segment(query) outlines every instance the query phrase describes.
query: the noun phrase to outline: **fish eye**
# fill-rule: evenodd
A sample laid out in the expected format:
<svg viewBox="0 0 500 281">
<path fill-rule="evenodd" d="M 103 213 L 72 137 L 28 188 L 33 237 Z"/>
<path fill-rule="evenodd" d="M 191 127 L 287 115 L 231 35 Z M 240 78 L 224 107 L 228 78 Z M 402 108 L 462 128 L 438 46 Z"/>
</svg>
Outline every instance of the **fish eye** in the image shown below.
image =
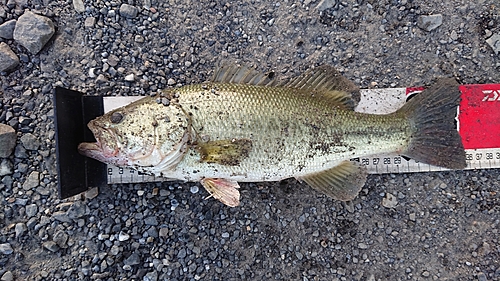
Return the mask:
<svg viewBox="0 0 500 281">
<path fill-rule="evenodd" d="M 122 113 L 118 112 L 115 112 L 111 115 L 110 120 L 113 124 L 117 124 L 121 122 L 122 121 L 124 117 Z"/>
</svg>

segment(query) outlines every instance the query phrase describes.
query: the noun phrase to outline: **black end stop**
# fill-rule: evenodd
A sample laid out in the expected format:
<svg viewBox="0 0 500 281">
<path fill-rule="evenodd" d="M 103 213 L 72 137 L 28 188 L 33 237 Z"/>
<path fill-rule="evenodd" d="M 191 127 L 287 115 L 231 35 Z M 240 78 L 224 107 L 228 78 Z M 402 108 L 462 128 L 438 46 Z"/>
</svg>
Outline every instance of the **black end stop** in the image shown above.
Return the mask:
<svg viewBox="0 0 500 281">
<path fill-rule="evenodd" d="M 58 87 L 56 87 L 54 95 L 56 150 L 59 198 L 64 199 L 76 195 L 93 187 L 102 187 L 107 185 L 106 170 L 105 164 L 79 154 L 77 148 L 79 143 L 84 142 L 91 142 L 95 141 L 93 135 L 87 127 L 87 122 L 104 113 L 103 100 L 101 96 L 87 96 L 79 92 Z"/>
</svg>

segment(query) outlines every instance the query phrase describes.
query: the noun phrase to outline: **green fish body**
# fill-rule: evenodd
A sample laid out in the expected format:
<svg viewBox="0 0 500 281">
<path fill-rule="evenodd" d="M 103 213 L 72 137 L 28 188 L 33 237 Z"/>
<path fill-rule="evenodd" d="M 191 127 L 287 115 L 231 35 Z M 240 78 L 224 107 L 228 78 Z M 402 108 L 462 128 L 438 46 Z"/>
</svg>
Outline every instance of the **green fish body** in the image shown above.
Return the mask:
<svg viewBox="0 0 500 281">
<path fill-rule="evenodd" d="M 415 97 L 399 110 L 386 116 L 354 112 L 351 94 L 356 88 L 331 67 L 323 65 L 287 83 L 280 84 L 253 70 L 232 67 L 219 69 L 211 82 L 167 90 L 157 96 L 144 98 L 127 106 L 115 110 L 90 122 L 89 127 L 96 137 L 98 143 L 83 143 L 78 147 L 81 153 L 107 163 L 129 167 L 158 176 L 185 181 L 200 181 L 210 194 L 231 207 L 239 204 L 238 182 L 277 181 L 292 177 L 305 181 L 314 188 L 334 198 L 345 201 L 353 199 L 365 183 L 367 170 L 348 159 L 381 153 L 396 152 L 422 162 L 453 169 L 463 168 L 465 164 L 465 153 L 454 122 L 460 95 L 457 83 L 451 79 L 444 80 Z"/>
</svg>

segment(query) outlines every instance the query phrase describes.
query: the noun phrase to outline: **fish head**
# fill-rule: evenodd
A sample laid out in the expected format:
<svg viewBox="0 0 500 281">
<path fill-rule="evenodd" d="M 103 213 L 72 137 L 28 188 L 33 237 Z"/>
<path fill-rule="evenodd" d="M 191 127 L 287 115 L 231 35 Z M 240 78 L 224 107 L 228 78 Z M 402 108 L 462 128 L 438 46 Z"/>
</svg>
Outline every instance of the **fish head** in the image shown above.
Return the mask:
<svg viewBox="0 0 500 281">
<path fill-rule="evenodd" d="M 88 127 L 94 135 L 96 142 L 92 143 L 81 143 L 78 148 L 79 152 L 84 155 L 105 163 L 121 166 L 128 166 L 137 168 L 154 167 L 166 169 L 178 163 L 182 158 L 190 138 L 190 120 L 180 106 L 173 104 L 166 105 L 156 101 L 154 97 L 148 97 L 109 112 L 89 122 Z"/>
</svg>

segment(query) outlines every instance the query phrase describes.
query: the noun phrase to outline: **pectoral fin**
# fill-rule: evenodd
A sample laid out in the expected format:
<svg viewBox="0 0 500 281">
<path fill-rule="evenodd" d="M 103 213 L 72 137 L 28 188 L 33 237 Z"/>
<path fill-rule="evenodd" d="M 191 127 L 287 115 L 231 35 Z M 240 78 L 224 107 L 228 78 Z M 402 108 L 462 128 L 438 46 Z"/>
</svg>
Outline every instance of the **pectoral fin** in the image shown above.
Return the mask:
<svg viewBox="0 0 500 281">
<path fill-rule="evenodd" d="M 342 201 L 349 201 L 355 198 L 365 183 L 366 182 L 367 172 L 365 167 L 349 161 L 345 161 L 331 169 L 297 178 L 299 180 L 303 180 L 313 188 L 335 199 Z"/>
<path fill-rule="evenodd" d="M 252 148 L 252 141 L 248 139 L 233 139 L 231 140 L 220 140 L 204 142 L 197 145 L 197 148 L 201 155 L 201 160 L 205 162 L 211 163 L 215 163 L 223 165 L 232 166 L 238 165 L 240 161 L 247 157 L 249 153 Z"/>
<path fill-rule="evenodd" d="M 210 195 L 208 198 L 212 197 L 218 200 L 224 204 L 230 207 L 235 207 L 239 205 L 240 201 L 240 194 L 238 190 L 239 186 L 237 182 L 232 180 L 212 178 L 206 178 L 201 180 L 201 184 L 207 191 Z"/>
</svg>

